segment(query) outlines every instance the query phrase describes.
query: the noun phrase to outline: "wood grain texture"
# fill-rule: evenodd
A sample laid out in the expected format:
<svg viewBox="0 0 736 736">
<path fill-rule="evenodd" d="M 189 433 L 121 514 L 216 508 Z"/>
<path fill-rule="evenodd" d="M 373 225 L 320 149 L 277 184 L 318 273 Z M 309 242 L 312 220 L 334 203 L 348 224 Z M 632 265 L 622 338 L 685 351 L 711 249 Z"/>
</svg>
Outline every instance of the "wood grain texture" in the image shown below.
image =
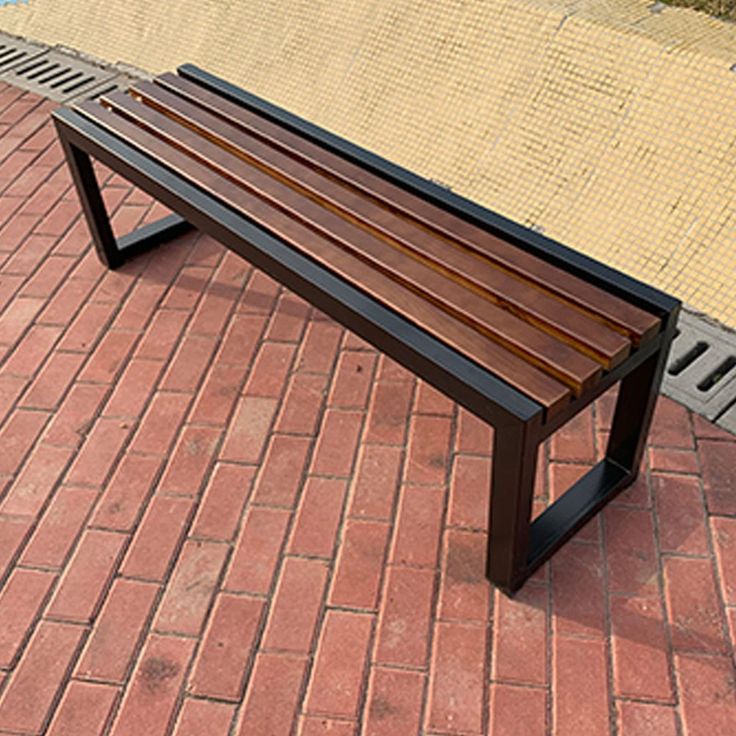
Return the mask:
<svg viewBox="0 0 736 736">
<path fill-rule="evenodd" d="M 170 118 L 120 93 L 102 99 L 103 104 L 125 115 L 146 130 L 184 151 L 189 155 L 332 240 L 374 268 L 378 269 L 440 307 L 568 385 L 578 394 L 593 384 L 601 371 L 595 362 L 562 342 L 498 307 L 478 294 L 364 229 L 325 205 L 321 199 L 308 196 L 296 182 L 274 174 L 270 169 L 254 165 Z"/>
<path fill-rule="evenodd" d="M 301 157 L 318 168 L 392 207 L 413 217 L 426 228 L 462 243 L 465 247 L 490 259 L 502 268 L 584 312 L 593 319 L 629 337 L 635 346 L 652 339 L 662 326 L 659 318 L 608 292 L 511 244 L 473 224 L 388 181 L 382 177 L 263 117 L 194 83 L 172 74 L 165 74 L 156 78 L 155 83 L 164 88 L 169 89 L 240 127 L 255 132 L 270 143 Z"/>
<path fill-rule="evenodd" d="M 180 175 L 235 209 L 245 212 L 254 222 L 355 285 L 521 391 L 542 405 L 552 415 L 570 400 L 571 392 L 565 385 L 475 329 L 453 314 L 444 310 L 378 268 L 366 268 L 366 261 L 304 222 L 309 213 L 296 217 L 289 211 L 290 203 L 277 205 L 232 180 L 236 174 L 225 176 L 185 151 L 188 140 L 182 127 L 182 141 L 176 146 L 121 115 L 108 110 L 93 101 L 76 104 L 75 109 Z M 222 155 L 228 153 L 217 146 Z"/>
<path fill-rule="evenodd" d="M 261 140 L 257 135 L 237 127 L 197 105 L 154 84 L 144 82 L 135 85 L 132 92 L 135 97 L 200 134 L 209 140 L 314 198 L 353 222 L 455 280 L 531 324 L 571 345 L 609 369 L 627 358 L 631 345 L 628 339 L 533 285 L 514 277 L 496 266 L 491 260 L 467 250 L 462 244 L 424 228 L 412 218 L 384 205 L 344 181 L 338 181 L 309 163 Z"/>
<path fill-rule="evenodd" d="M 581 395 L 661 328 L 658 318 L 440 207 L 277 122 L 173 74 L 163 74 L 152 82 L 136 82 L 127 93 L 118 92 L 76 106 L 77 110 L 245 216 L 292 247 L 326 267 L 540 403 L 551 415 L 573 397 Z"/>
</svg>

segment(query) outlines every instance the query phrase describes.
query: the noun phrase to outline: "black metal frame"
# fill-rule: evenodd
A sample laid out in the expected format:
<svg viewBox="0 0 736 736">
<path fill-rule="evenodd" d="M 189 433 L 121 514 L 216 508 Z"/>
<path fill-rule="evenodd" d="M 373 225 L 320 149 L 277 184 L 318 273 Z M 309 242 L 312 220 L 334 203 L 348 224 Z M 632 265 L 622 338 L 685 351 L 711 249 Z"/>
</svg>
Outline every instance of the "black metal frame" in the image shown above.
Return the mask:
<svg viewBox="0 0 736 736">
<path fill-rule="evenodd" d="M 100 260 L 113 269 L 134 256 L 194 227 L 208 233 L 494 427 L 494 455 L 487 571 L 489 579 L 509 595 L 607 503 L 636 478 L 679 311 L 680 301 L 496 214 L 191 65 L 179 67 L 178 74 L 278 122 L 521 247 L 657 315 L 664 321 L 661 333 L 607 375 L 595 387 L 549 420 L 537 403 L 332 272 L 298 252 L 210 194 L 192 184 L 74 110 L 62 109 L 53 112 L 54 121 Z M 538 445 L 618 380 L 621 384 L 606 456 L 532 523 L 531 518 Z M 91 161 L 91 155 L 178 213 L 115 240 Z"/>
</svg>

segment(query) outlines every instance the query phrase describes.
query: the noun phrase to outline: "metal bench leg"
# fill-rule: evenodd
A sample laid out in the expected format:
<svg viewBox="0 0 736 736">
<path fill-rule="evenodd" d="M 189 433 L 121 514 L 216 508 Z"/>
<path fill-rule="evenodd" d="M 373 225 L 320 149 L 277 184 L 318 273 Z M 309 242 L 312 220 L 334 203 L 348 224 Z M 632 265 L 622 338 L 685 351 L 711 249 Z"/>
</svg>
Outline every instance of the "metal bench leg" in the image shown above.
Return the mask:
<svg viewBox="0 0 736 736">
<path fill-rule="evenodd" d="M 112 231 L 109 219 L 90 157 L 87 153 L 72 144 L 60 134 L 61 142 L 77 193 L 79 197 L 98 256 L 103 264 L 112 269 L 116 269 L 132 257 L 190 230 L 192 226 L 178 215 L 171 215 L 153 223 L 144 226 L 116 240 Z"/>
<path fill-rule="evenodd" d="M 509 595 L 518 589 L 531 574 L 611 500 L 634 481 L 637 476 L 649 431 L 674 331 L 674 316 L 660 348 L 622 379 L 605 457 L 530 524 L 537 448 L 540 441 L 529 426 L 522 423 L 517 427 L 496 428 L 494 446 L 492 503 L 489 545 L 488 578 Z"/>
<path fill-rule="evenodd" d="M 509 591 L 516 589 L 561 546 L 586 524 L 611 500 L 634 481 L 637 476 L 651 423 L 671 341 L 671 330 L 659 350 L 646 359 L 621 381 L 611 432 L 605 457 L 532 522 L 524 539 L 527 552 L 524 570 L 518 573 Z"/>
<path fill-rule="evenodd" d="M 520 421 L 510 426 L 497 427 L 494 433 L 491 503 L 487 563 L 487 575 L 490 580 L 508 594 L 518 589 L 528 576 L 527 566 L 530 526 L 537 460 L 537 452 L 540 440 L 537 426 Z"/>
<path fill-rule="evenodd" d="M 669 351 L 669 345 L 651 356 L 621 381 L 606 453 L 606 458 L 624 468 L 630 476 L 629 482 L 633 482 L 638 473 L 650 427 Z"/>
</svg>

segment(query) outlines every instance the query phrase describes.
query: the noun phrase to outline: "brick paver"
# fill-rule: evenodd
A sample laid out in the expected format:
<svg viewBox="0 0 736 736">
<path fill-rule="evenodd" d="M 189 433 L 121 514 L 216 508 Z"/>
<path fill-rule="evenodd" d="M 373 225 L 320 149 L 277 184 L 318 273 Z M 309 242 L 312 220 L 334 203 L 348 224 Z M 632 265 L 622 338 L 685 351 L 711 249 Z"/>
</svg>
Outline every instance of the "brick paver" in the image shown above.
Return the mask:
<svg viewBox="0 0 736 736">
<path fill-rule="evenodd" d="M 736 633 L 736 438 L 667 399 L 660 400 L 641 478 L 541 569 L 513 601 L 493 590 L 484 578 L 492 432 L 485 425 L 206 237 L 190 234 L 110 274 L 97 263 L 47 115 L 52 105 L 0 84 L 0 112 L 18 133 L 0 140 L 0 240 L 0 732 L 60 736 L 441 736 L 487 734 L 619 736 L 727 734 L 735 721 L 734 640 Z M 542 454 L 535 509 L 540 509 L 599 458 L 610 426 L 610 394 L 555 436 Z M 146 196 L 98 166 L 117 228 L 125 229 L 166 213 Z"/>
</svg>

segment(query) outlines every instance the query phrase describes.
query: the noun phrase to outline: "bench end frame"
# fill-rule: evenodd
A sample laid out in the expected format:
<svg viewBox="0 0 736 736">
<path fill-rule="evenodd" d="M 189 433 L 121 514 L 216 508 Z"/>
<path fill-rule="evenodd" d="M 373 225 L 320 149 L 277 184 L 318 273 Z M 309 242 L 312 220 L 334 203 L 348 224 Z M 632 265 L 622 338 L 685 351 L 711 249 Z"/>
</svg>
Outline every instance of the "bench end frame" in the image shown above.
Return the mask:
<svg viewBox="0 0 736 736">
<path fill-rule="evenodd" d="M 487 578 L 509 595 L 513 595 L 533 573 L 586 524 L 611 500 L 634 482 L 638 475 L 677 322 L 680 306 L 678 301 L 664 319 L 661 333 L 645 358 L 633 366 L 621 379 L 611 429 L 604 458 L 575 483 L 532 522 L 532 508 L 539 447 L 549 433 L 523 421 L 494 434 L 492 483 L 487 563 Z"/>
</svg>

